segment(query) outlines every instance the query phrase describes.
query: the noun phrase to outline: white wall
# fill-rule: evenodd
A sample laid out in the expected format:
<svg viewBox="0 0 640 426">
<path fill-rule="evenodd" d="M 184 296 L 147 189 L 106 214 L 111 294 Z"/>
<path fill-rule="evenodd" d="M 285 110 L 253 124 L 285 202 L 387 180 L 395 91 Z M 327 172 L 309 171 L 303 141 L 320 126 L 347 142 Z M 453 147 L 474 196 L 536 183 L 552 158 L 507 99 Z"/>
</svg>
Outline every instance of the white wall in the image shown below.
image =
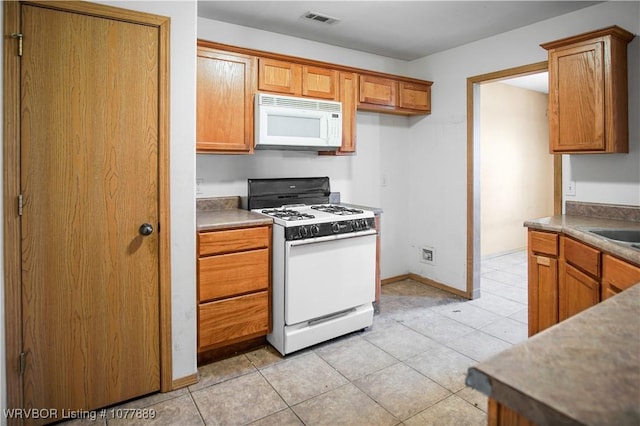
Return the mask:
<svg viewBox="0 0 640 426">
<path fill-rule="evenodd" d="M 238 195 L 245 197 L 247 193 L 246 178 L 302 177 L 309 176 L 329 176 L 332 191 L 340 193 L 343 202 L 379 207 L 383 209 L 382 221 L 381 274 L 383 278 L 407 273 L 406 259 L 398 249 L 406 237 L 403 219 L 398 208 L 408 197 L 402 163 L 408 144 L 409 122 L 406 117 L 360 112 L 357 115 L 357 154 L 353 156 L 319 156 L 313 152 L 275 151 L 258 151 L 251 155 L 198 154 L 196 161 L 197 179 L 202 180 L 199 197 Z M 372 70 L 397 74 L 406 74 L 406 62 L 282 35 L 207 19 L 198 18 L 198 38 L 231 45 L 319 60 Z"/>
<path fill-rule="evenodd" d="M 408 68 L 412 76 L 434 81 L 432 92 L 433 113 L 430 117 L 415 124 L 410 131 L 411 145 L 409 159 L 410 163 L 408 180 L 413 200 L 408 221 L 421 225 L 411 233 L 407 247 L 415 252 L 415 247 L 424 244 L 436 247 L 436 265 L 432 266 L 413 261 L 410 266 L 411 271 L 462 290 L 466 289 L 466 105 L 466 78 L 546 60 L 546 51 L 538 46 L 542 43 L 612 25 L 618 25 L 636 34 L 640 32 L 640 2 L 605 2 L 588 8 L 472 43 L 411 62 Z M 638 170 L 640 145 L 638 127 L 639 106 L 638 93 L 640 36 L 629 45 L 630 119 L 632 125 L 630 154 L 586 157 L 571 156 L 573 172 L 576 177 L 577 198 L 583 201 L 605 200 L 610 203 L 640 204 L 640 178 Z M 417 254 L 409 258 L 417 259 Z"/>
<path fill-rule="evenodd" d="M 480 104 L 480 114 L 474 118 L 480 119 L 480 204 L 481 254 L 482 258 L 527 248 L 527 231 L 523 224 L 526 219 L 553 215 L 554 209 L 553 173 L 554 156 L 549 153 L 548 94 L 497 82 L 480 84 Z"/>
</svg>

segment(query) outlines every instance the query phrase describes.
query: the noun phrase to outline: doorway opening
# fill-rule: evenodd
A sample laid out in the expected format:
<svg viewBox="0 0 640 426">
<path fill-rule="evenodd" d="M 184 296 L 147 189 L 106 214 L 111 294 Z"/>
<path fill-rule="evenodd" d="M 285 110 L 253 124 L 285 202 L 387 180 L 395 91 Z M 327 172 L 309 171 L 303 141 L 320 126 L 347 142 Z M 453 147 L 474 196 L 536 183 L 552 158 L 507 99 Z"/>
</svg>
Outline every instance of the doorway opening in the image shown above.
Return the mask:
<svg viewBox="0 0 640 426">
<path fill-rule="evenodd" d="M 533 156 L 545 157 L 538 149 L 536 153 L 528 152 L 530 141 L 516 136 L 518 132 L 528 132 L 523 126 L 531 125 L 530 120 L 504 117 L 504 125 L 492 126 L 490 121 L 481 122 L 481 91 L 487 96 L 506 94 L 518 96 L 517 89 L 503 84 L 493 84 L 518 77 L 547 72 L 547 61 L 468 78 L 467 83 L 468 148 L 467 165 L 468 192 L 467 197 L 467 292 L 474 299 L 480 297 L 481 261 L 483 257 L 507 253 L 521 247 L 526 247 L 526 231 L 521 224 L 529 218 L 559 213 L 561 208 L 561 156 L 555 156 L 551 159 L 539 158 L 543 161 L 552 162 L 551 172 L 546 165 L 547 172 L 542 172 L 529 162 Z M 551 210 L 529 207 L 525 204 L 536 205 L 543 202 L 533 200 L 528 204 L 527 192 L 533 189 L 528 185 L 537 178 L 534 173 L 546 173 L 545 179 L 552 180 L 546 190 L 554 192 L 540 195 L 547 205 L 552 204 Z M 503 110 L 501 114 L 511 114 L 513 109 Z M 490 112 L 485 110 L 485 118 L 490 118 Z M 492 223 L 488 223 L 487 217 L 495 219 Z M 485 138 L 481 137 L 482 126 Z M 484 202 L 486 209 L 480 209 Z M 494 118 L 500 120 L 499 114 Z"/>
</svg>

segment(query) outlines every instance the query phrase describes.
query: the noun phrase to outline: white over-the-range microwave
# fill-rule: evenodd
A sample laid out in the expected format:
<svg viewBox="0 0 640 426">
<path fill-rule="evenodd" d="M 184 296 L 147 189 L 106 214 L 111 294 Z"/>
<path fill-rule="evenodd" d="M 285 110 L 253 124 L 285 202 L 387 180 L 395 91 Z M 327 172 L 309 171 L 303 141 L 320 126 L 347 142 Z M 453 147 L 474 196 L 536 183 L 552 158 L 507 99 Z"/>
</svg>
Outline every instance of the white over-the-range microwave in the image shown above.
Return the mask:
<svg viewBox="0 0 640 426">
<path fill-rule="evenodd" d="M 342 106 L 341 102 L 275 95 L 263 93 L 255 93 L 255 148 L 262 149 L 313 150 L 319 151 L 326 150 L 334 150 L 341 146 L 342 136 Z"/>
</svg>

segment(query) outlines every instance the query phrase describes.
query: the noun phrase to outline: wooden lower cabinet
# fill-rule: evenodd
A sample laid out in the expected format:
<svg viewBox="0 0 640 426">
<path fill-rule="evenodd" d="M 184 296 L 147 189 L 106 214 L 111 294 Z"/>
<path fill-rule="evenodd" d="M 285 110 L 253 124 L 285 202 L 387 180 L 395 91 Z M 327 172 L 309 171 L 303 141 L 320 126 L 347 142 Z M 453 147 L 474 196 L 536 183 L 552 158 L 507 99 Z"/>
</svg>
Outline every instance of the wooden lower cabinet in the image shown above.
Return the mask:
<svg viewBox="0 0 640 426">
<path fill-rule="evenodd" d="M 615 295 L 637 283 L 640 282 L 640 267 L 635 266 L 608 254 L 603 254 L 602 291 L 601 298 L 603 300 Z"/>
<path fill-rule="evenodd" d="M 488 410 L 487 417 L 489 426 L 535 426 L 535 424 L 511 409 L 493 399 L 489 398 L 488 403 Z"/>
<path fill-rule="evenodd" d="M 581 271 L 577 268 L 566 262 L 560 263 L 560 283 L 558 295 L 559 299 L 558 307 L 559 311 L 558 318 L 560 322 L 600 302 L 600 284 L 598 280 Z"/>
<path fill-rule="evenodd" d="M 206 348 L 222 344 L 228 345 L 244 339 L 248 339 L 267 334 L 269 330 L 268 292 L 264 290 L 256 293 L 200 304 L 199 309 L 199 348 Z"/>
<path fill-rule="evenodd" d="M 596 249 L 564 235 L 561 238 L 561 248 L 560 252 L 561 260 L 559 266 L 559 286 L 558 297 L 559 321 L 566 319 L 600 302 L 601 252 Z"/>
<path fill-rule="evenodd" d="M 528 265 L 529 337 L 606 299 L 640 282 L 640 267 L 597 249 L 568 236 L 557 233 L 529 229 L 528 234 Z"/>
<path fill-rule="evenodd" d="M 266 335 L 270 330 L 270 308 L 271 286 L 270 272 L 271 250 L 271 225 L 223 230 L 218 230 L 198 233 L 198 257 L 197 261 L 198 281 L 198 353 L 207 352 Z"/>
<path fill-rule="evenodd" d="M 529 230 L 528 235 L 528 244 L 529 248 L 528 259 L 528 274 L 529 278 L 528 293 L 529 304 L 528 317 L 529 337 L 557 323 L 558 319 L 558 269 L 559 237 L 557 233 L 553 233 Z"/>
</svg>

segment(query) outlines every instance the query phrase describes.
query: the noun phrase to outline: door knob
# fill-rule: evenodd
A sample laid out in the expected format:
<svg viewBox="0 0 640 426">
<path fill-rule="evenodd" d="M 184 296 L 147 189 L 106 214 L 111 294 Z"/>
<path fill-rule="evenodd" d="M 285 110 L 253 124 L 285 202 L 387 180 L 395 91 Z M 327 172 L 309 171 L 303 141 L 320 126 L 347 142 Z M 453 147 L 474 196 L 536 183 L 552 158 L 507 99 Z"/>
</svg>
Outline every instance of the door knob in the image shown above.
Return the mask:
<svg viewBox="0 0 640 426">
<path fill-rule="evenodd" d="M 153 227 L 152 225 L 148 223 L 145 223 L 141 225 L 139 229 L 139 233 L 144 236 L 146 236 L 150 235 L 153 231 Z"/>
</svg>

